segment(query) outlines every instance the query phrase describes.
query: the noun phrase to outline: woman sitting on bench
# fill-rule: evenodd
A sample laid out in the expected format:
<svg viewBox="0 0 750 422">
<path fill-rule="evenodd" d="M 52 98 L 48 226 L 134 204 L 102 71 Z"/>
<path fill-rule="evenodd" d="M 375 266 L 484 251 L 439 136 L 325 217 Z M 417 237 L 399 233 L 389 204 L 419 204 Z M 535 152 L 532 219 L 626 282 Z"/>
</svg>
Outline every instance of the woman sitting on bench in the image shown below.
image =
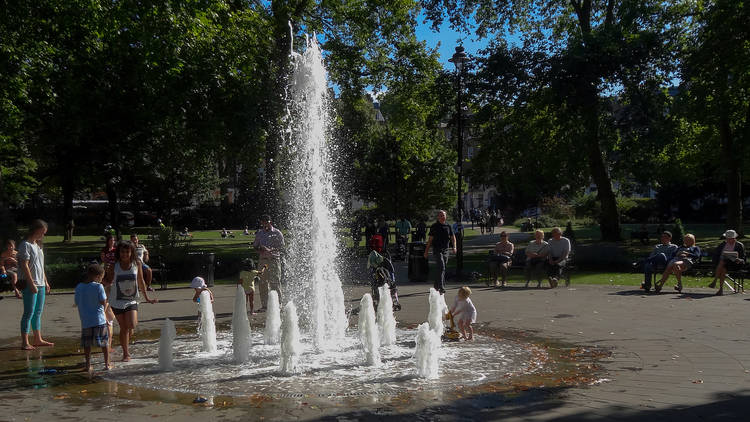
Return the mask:
<svg viewBox="0 0 750 422">
<path fill-rule="evenodd" d="M 730 229 L 724 233 L 725 241 L 720 244 L 715 251 L 714 261 L 718 263 L 715 272 L 715 278 L 708 287 L 714 288 L 718 278 L 719 284 L 719 289 L 716 293 L 717 297 L 723 294 L 724 279 L 729 271 L 736 271 L 741 269 L 745 261 L 745 256 L 744 245 L 736 240 L 737 235 L 736 231 Z"/>
<path fill-rule="evenodd" d="M 692 265 L 698 262 L 701 256 L 701 250 L 696 244 L 695 236 L 691 234 L 685 234 L 683 241 L 683 245 L 676 251 L 674 258 L 669 261 L 661 278 L 655 285 L 655 292 L 659 292 L 671 274 L 674 274 L 677 280 L 677 284 L 674 288 L 679 292 L 683 289 L 681 278 L 682 273 L 690 269 Z"/>
</svg>

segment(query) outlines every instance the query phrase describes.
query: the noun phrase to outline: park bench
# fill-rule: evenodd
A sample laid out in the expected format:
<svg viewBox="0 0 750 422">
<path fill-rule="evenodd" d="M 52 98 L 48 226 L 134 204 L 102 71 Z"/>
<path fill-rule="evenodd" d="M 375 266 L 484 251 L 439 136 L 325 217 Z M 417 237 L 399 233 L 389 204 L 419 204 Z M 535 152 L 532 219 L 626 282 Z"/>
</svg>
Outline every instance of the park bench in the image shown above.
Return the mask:
<svg viewBox="0 0 750 422">
<path fill-rule="evenodd" d="M 710 255 L 706 251 L 702 251 L 701 260 L 691 266 L 689 270 L 683 272 L 682 276 L 703 277 L 713 277 L 715 269 L 717 264 L 712 260 Z M 750 271 L 747 261 L 740 269 L 728 272 L 727 276 L 724 281 L 725 285 L 734 293 L 744 293 L 744 280 Z M 657 281 L 660 279 L 665 269 L 665 266 L 658 266 L 654 268 L 652 276 L 652 286 L 655 286 Z"/>
<path fill-rule="evenodd" d="M 509 268 L 509 273 L 514 270 L 523 272 L 526 261 L 525 248 L 515 248 L 511 261 L 511 265 Z M 562 269 L 561 280 L 564 280 L 566 288 L 570 285 L 571 276 L 572 272 L 576 269 L 574 259 L 574 251 L 571 249 L 567 259 L 565 265 Z M 494 254 L 494 249 L 488 251 L 487 268 L 487 283 L 489 284 L 491 280 L 490 261 L 489 255 L 490 256 Z"/>
</svg>

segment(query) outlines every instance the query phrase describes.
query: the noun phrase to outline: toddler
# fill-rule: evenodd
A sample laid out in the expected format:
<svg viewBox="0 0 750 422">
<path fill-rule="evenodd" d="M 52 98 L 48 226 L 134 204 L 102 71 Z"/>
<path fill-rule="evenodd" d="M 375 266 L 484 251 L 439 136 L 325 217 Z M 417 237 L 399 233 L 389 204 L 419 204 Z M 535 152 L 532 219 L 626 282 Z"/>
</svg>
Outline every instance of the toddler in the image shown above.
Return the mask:
<svg viewBox="0 0 750 422">
<path fill-rule="evenodd" d="M 20 299 L 22 297 L 17 285 L 18 278 L 17 273 L 18 269 L 17 252 L 15 249 L 15 242 L 12 240 L 6 240 L 4 249 L 0 255 L 0 277 L 6 277 L 9 279 L 10 285 L 14 291 L 15 296 Z"/>
<path fill-rule="evenodd" d="M 245 291 L 248 309 L 250 314 L 254 316 L 254 304 L 255 282 L 256 280 L 260 282 L 260 278 L 264 273 L 268 267 L 266 264 L 260 271 L 255 270 L 255 266 L 253 261 L 250 259 L 243 263 L 243 269 L 240 273 L 238 283 L 242 285 Z"/>
<path fill-rule="evenodd" d="M 214 301 L 214 296 L 211 290 L 207 286 L 204 279 L 201 277 L 196 277 L 191 281 L 191 286 L 195 291 L 195 293 L 192 300 L 197 303 L 199 302 L 199 297 L 203 291 L 208 291 L 210 295 L 210 299 L 212 304 Z"/>
<path fill-rule="evenodd" d="M 109 356 L 109 341 L 110 333 L 105 314 L 105 308 L 107 301 L 105 290 L 101 282 L 104 275 L 104 268 L 98 264 L 89 264 L 85 280 L 76 286 L 74 299 L 78 310 L 81 323 L 81 345 L 84 349 L 86 371 L 91 371 L 91 346 L 102 347 L 106 371 L 111 368 Z"/>
<path fill-rule="evenodd" d="M 459 289 L 452 308 L 450 309 L 450 313 L 456 322 L 463 339 L 469 340 L 473 340 L 473 330 L 472 323 L 476 322 L 477 311 L 470 298 L 471 291 L 468 286 L 464 286 Z"/>
</svg>

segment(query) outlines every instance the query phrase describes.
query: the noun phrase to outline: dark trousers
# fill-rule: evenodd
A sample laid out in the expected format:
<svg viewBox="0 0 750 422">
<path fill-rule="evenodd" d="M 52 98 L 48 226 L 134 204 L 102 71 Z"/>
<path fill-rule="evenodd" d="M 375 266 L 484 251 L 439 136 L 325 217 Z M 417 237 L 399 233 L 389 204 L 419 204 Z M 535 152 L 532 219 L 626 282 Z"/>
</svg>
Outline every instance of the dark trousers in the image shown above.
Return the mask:
<svg viewBox="0 0 750 422">
<path fill-rule="evenodd" d="M 433 252 L 433 256 L 437 264 L 436 277 L 434 283 L 434 288 L 441 293 L 445 291 L 445 274 L 448 261 L 448 249 L 444 250 Z"/>
<path fill-rule="evenodd" d="M 653 256 L 649 257 L 644 260 L 644 289 L 649 290 L 651 286 L 652 275 L 657 268 L 665 268 L 667 264 L 668 260 L 664 253 L 660 253 Z"/>
<path fill-rule="evenodd" d="M 565 266 L 566 260 L 562 260 L 556 264 L 552 264 L 548 261 L 544 262 L 547 268 L 548 276 L 560 279 L 562 275 L 562 270 Z M 552 257 L 551 260 L 557 260 L 557 257 Z"/>
</svg>

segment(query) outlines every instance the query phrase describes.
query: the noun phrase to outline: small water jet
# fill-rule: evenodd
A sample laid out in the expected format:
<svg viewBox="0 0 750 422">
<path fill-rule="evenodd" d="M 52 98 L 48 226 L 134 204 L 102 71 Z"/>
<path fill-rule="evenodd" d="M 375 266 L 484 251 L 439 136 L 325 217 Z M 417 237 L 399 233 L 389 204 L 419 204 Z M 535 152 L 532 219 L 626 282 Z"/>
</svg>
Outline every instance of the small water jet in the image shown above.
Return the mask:
<svg viewBox="0 0 750 422">
<path fill-rule="evenodd" d="M 371 294 L 364 294 L 360 302 L 360 308 L 358 326 L 359 335 L 364 351 L 366 363 L 371 366 L 379 366 L 381 363 L 379 349 L 380 343 L 379 338 L 378 327 L 376 324 L 375 312 Z"/>
<path fill-rule="evenodd" d="M 199 303 L 201 318 L 198 330 L 199 335 L 203 343 L 202 352 L 215 353 L 217 350 L 215 319 L 210 293 L 209 291 L 205 290 L 199 295 Z"/>
<path fill-rule="evenodd" d="M 174 369 L 173 360 L 173 343 L 176 336 L 176 330 L 174 322 L 168 318 L 166 318 L 162 326 L 161 333 L 159 341 L 158 358 L 159 369 L 162 371 L 171 371 Z"/>
<path fill-rule="evenodd" d="M 270 291 L 268 297 L 267 310 L 264 333 L 264 344 L 271 345 L 279 344 L 280 340 L 281 319 L 278 293 L 275 291 Z"/>
<path fill-rule="evenodd" d="M 396 321 L 393 312 L 393 302 L 390 293 L 390 289 L 387 284 L 380 287 L 379 292 L 380 299 L 377 312 L 378 316 L 378 325 L 381 343 L 384 346 L 389 346 L 395 344 L 396 340 Z"/>
<path fill-rule="evenodd" d="M 428 320 L 430 329 L 438 335 L 438 337 L 442 336 L 444 331 L 444 325 L 443 321 L 448 310 L 448 308 L 445 302 L 444 295 L 440 295 L 438 291 L 433 288 L 430 288 L 429 301 L 430 310 L 429 308 Z"/>
<path fill-rule="evenodd" d="M 233 360 L 237 363 L 245 363 L 249 358 L 249 353 L 251 345 L 251 331 L 249 321 L 247 315 L 247 311 L 245 291 L 242 285 L 238 285 L 236 291 L 234 309 L 232 320 L 232 331 L 233 339 L 232 343 L 233 353 Z"/>
<path fill-rule="evenodd" d="M 439 359 L 441 340 L 437 332 L 430 327 L 429 323 L 426 322 L 419 325 L 417 331 L 415 357 L 417 371 L 417 375 L 422 378 L 431 379 L 435 379 L 439 377 Z"/>
<path fill-rule="evenodd" d="M 300 335 L 298 323 L 298 317 L 295 304 L 289 301 L 285 306 L 282 318 L 281 343 L 281 351 L 280 368 L 281 372 L 288 374 L 299 373 L 299 357 L 302 352 L 302 346 L 300 340 Z"/>
</svg>

